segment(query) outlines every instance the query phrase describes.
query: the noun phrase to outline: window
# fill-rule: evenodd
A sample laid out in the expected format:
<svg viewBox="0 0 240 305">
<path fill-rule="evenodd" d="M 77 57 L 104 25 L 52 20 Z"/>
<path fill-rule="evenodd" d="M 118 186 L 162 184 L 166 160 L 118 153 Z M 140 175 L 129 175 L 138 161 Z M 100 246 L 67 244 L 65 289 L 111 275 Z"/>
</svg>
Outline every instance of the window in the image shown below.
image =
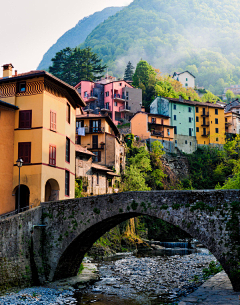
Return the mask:
<svg viewBox="0 0 240 305">
<path fill-rule="evenodd" d="M 66 119 L 69 124 L 70 124 L 70 112 L 71 108 L 70 110 L 70 105 L 71 104 L 67 103 L 66 114 Z"/>
<path fill-rule="evenodd" d="M 174 116 L 174 120 L 177 120 L 177 118 L 175 114 Z"/>
<path fill-rule="evenodd" d="M 126 92 L 126 98 L 128 101 L 129 97 L 129 92 Z"/>
<path fill-rule="evenodd" d="M 24 163 L 22 164 L 27 164 L 31 163 L 31 142 L 22 142 L 18 143 L 18 158 L 21 158 L 22 159 Z"/>
<path fill-rule="evenodd" d="M 77 136 L 76 139 L 76 144 L 82 145 L 81 144 L 81 136 Z"/>
<path fill-rule="evenodd" d="M 32 122 L 32 110 L 26 110 L 22 111 L 19 111 L 19 128 L 31 128 Z"/>
<path fill-rule="evenodd" d="M 92 147 L 93 149 L 97 149 L 98 147 L 98 135 L 92 135 Z"/>
<path fill-rule="evenodd" d="M 187 144 L 187 140 L 185 140 L 185 144 Z"/>
<path fill-rule="evenodd" d="M 112 181 L 114 180 L 112 179 L 108 179 L 108 187 L 112 187 L 113 185 Z"/>
<path fill-rule="evenodd" d="M 168 136 L 170 136 L 170 130 L 168 128 L 167 131 Z"/>
<path fill-rule="evenodd" d="M 189 128 L 189 136 L 192 136 L 192 130 L 193 129 Z"/>
<path fill-rule="evenodd" d="M 56 146 L 54 145 L 49 145 L 49 165 L 56 166 Z"/>
<path fill-rule="evenodd" d="M 101 130 L 101 119 L 97 120 L 91 120 L 90 123 L 90 132 L 94 133 L 97 132 L 101 132 L 102 128 Z"/>
<path fill-rule="evenodd" d="M 215 115 L 218 115 L 218 109 L 215 109 Z"/>
<path fill-rule="evenodd" d="M 177 126 L 174 126 L 174 134 L 177 135 Z"/>
<path fill-rule="evenodd" d="M 199 118 L 200 117 L 196 116 L 196 122 L 199 122 Z"/>
<path fill-rule="evenodd" d="M 218 140 L 220 139 L 216 138 L 216 142 L 218 142 Z"/>
<path fill-rule="evenodd" d="M 199 109 L 200 108 L 196 107 L 196 113 L 199 113 Z"/>
<path fill-rule="evenodd" d="M 174 104 L 173 107 L 174 110 L 176 110 L 176 104 Z"/>
<path fill-rule="evenodd" d="M 225 122 L 227 122 L 227 118 L 225 118 Z"/>
<path fill-rule="evenodd" d="M 175 144 L 177 144 L 177 140 L 175 140 Z"/>
<path fill-rule="evenodd" d="M 122 83 L 120 83 L 119 86 L 122 86 Z"/>
<path fill-rule="evenodd" d="M 19 82 L 21 83 L 17 83 L 17 93 L 21 93 L 26 92 L 26 82 Z"/>
<path fill-rule="evenodd" d="M 215 133 L 218 133 L 219 131 L 219 129 L 217 128 L 215 128 Z"/>
<path fill-rule="evenodd" d="M 188 84 L 186 82 L 185 86 L 188 87 Z"/>
<path fill-rule="evenodd" d="M 191 107 L 188 107 L 188 112 L 192 113 L 191 112 L 191 109 L 192 111 Z"/>
<path fill-rule="evenodd" d="M 192 120 L 191 117 L 189 117 L 189 121 L 191 124 Z"/>
<path fill-rule="evenodd" d="M 186 78 L 186 81 L 188 81 L 188 78 Z"/>
<path fill-rule="evenodd" d="M 70 180 L 70 172 L 66 170 L 65 173 L 65 196 L 69 196 L 69 192 Z"/>
<path fill-rule="evenodd" d="M 199 132 L 199 127 L 196 127 L 196 132 Z"/>
<path fill-rule="evenodd" d="M 156 124 L 156 118 L 151 118 L 151 123 Z"/>
<path fill-rule="evenodd" d="M 84 96 L 86 99 L 87 95 L 87 91 L 84 92 Z"/>
<path fill-rule="evenodd" d="M 93 162 L 101 162 L 101 151 L 93 151 L 93 155 L 94 153 L 95 157 L 93 157 Z"/>
<path fill-rule="evenodd" d="M 107 108 L 105 109 L 109 109 L 109 103 L 106 103 L 105 107 Z"/>
<path fill-rule="evenodd" d="M 192 144 L 192 142 L 190 142 L 190 147 Z"/>
<path fill-rule="evenodd" d="M 66 162 L 69 162 L 70 164 L 70 139 L 66 137 Z"/>
<path fill-rule="evenodd" d="M 56 131 L 56 112 L 51 110 L 50 113 L 50 130 L 55 131 Z"/>
<path fill-rule="evenodd" d="M 117 102 L 115 100 L 114 105 L 115 106 L 117 106 Z"/>
<path fill-rule="evenodd" d="M 81 127 L 83 128 L 84 126 L 84 120 L 78 120 L 80 121 L 76 121 L 76 127 L 77 129 Z"/>
<path fill-rule="evenodd" d="M 109 91 L 106 92 L 106 97 L 110 96 L 109 95 Z"/>
<path fill-rule="evenodd" d="M 99 185 L 99 173 L 96 174 L 97 180 L 97 185 Z"/>
<path fill-rule="evenodd" d="M 218 120 L 219 119 L 215 118 L 215 124 L 218 124 Z"/>
</svg>

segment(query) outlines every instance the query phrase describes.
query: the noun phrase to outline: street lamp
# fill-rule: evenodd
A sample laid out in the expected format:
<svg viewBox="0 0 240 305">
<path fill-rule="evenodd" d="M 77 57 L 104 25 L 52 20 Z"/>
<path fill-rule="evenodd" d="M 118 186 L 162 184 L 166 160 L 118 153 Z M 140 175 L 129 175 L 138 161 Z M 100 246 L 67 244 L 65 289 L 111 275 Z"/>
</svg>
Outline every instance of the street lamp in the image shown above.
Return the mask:
<svg viewBox="0 0 240 305">
<path fill-rule="evenodd" d="M 18 213 L 20 213 L 20 168 L 22 167 L 23 161 L 21 158 L 18 158 L 18 160 L 16 162 L 19 169 L 19 181 L 18 196 Z"/>
</svg>

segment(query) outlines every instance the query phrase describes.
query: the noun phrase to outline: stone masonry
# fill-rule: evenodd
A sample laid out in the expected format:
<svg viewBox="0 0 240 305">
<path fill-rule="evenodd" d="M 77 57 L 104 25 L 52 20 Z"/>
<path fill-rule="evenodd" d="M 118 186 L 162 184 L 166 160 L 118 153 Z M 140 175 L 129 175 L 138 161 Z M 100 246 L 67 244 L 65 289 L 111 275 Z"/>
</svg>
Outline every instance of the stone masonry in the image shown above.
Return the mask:
<svg viewBox="0 0 240 305">
<path fill-rule="evenodd" d="M 206 190 L 202 191 L 165 191 L 131 192 L 44 203 L 39 207 L 9 218 L 0 222 L 0 285 L 4 286 L 35 284 L 75 276 L 78 270 L 85 253 L 92 247 L 93 243 L 109 230 L 127 219 L 141 215 L 147 215 L 159 218 L 181 228 L 207 247 L 221 264 L 228 275 L 235 291 L 240 291 L 240 236 L 239 232 L 240 228 L 240 190 Z"/>
</svg>

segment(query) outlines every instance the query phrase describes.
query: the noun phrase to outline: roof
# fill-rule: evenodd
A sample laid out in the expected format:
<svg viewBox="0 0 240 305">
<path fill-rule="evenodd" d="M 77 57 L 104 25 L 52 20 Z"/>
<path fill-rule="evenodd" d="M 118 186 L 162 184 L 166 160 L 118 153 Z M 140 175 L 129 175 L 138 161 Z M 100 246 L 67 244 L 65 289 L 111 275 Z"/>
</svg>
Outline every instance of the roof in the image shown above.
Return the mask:
<svg viewBox="0 0 240 305">
<path fill-rule="evenodd" d="M 111 176 L 115 176 L 119 177 L 121 176 L 113 172 L 107 172 L 107 174 Z"/>
<path fill-rule="evenodd" d="M 97 164 L 93 163 L 92 165 L 92 169 L 93 167 L 94 169 L 108 172 L 112 172 L 110 169 L 104 166 Z"/>
<path fill-rule="evenodd" d="M 16 110 L 17 110 L 20 108 L 16 106 L 6 102 L 0 100 L 0 106 L 2 106 Z"/>
<path fill-rule="evenodd" d="M 47 72 L 43 70 L 33 70 L 35 71 L 31 71 L 24 73 L 18 74 L 17 76 L 13 75 L 12 77 L 2 78 L 0 78 L 0 84 L 4 83 L 13 82 L 21 80 L 25 80 L 30 78 L 41 77 L 41 76 L 46 78 L 50 80 L 56 84 L 64 88 L 69 94 L 74 101 L 76 105 L 84 107 L 86 105 L 84 101 L 78 91 L 72 86 L 61 80 L 48 72 Z"/>
<path fill-rule="evenodd" d="M 76 115 L 76 119 L 99 119 L 103 118 L 106 119 L 106 120 L 110 126 L 113 130 L 116 136 L 120 136 L 120 133 L 118 129 L 112 120 L 108 115 L 94 114 L 92 114 L 88 113 L 90 114 Z"/>
<path fill-rule="evenodd" d="M 138 114 L 141 113 L 141 114 L 145 114 L 151 116 L 155 116 L 165 118 L 166 118 L 166 119 L 171 117 L 160 114 L 156 114 L 150 113 L 143 111 L 139 111 L 135 113 L 132 117 L 130 121 Z"/>
<path fill-rule="evenodd" d="M 210 102 L 205 102 L 207 103 L 202 102 L 187 100 L 182 100 L 184 99 L 180 100 L 175 98 L 161 97 L 162 98 L 168 99 L 169 101 L 177 103 L 180 103 L 193 106 L 198 106 L 196 105 L 202 106 L 211 107 L 215 108 L 224 109 L 224 107 L 218 104 L 214 104 Z"/>
<path fill-rule="evenodd" d="M 174 72 L 173 77 L 175 75 L 179 75 L 187 72 L 188 73 L 194 77 L 195 78 L 196 78 L 193 74 L 186 70 L 187 71 L 179 72 Z"/>
<path fill-rule="evenodd" d="M 88 150 L 86 150 L 88 149 L 81 146 L 82 145 L 75 144 L 75 151 L 80 153 L 89 155 L 94 156 L 95 156 L 93 153 Z"/>
</svg>

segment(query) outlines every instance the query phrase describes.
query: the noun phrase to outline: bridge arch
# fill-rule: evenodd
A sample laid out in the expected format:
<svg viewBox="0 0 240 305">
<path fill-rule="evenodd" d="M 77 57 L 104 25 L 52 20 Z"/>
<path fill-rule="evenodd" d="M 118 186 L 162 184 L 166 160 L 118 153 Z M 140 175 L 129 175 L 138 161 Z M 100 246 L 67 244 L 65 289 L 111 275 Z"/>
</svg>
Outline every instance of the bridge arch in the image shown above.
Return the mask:
<svg viewBox="0 0 240 305">
<path fill-rule="evenodd" d="M 144 215 L 155 217 L 163 220 L 178 227 L 189 234 L 203 244 L 219 261 L 228 275 L 236 291 L 240 291 L 240 285 L 239 276 L 236 272 L 236 264 L 232 262 L 240 259 L 235 252 L 231 254 L 229 244 L 229 235 L 227 229 L 227 221 L 222 212 L 227 213 L 226 204 L 234 201 L 239 198 L 240 191 L 152 191 L 150 192 L 132 192 L 91 197 L 43 204 L 44 225 L 46 224 L 44 253 L 46 261 L 46 265 L 44 277 L 48 280 L 55 280 L 73 276 L 77 274 L 81 262 L 85 254 L 91 247 L 96 240 L 112 228 L 124 221 L 133 217 Z M 238 269 L 240 274 L 240 269 L 238 264 Z"/>
</svg>

